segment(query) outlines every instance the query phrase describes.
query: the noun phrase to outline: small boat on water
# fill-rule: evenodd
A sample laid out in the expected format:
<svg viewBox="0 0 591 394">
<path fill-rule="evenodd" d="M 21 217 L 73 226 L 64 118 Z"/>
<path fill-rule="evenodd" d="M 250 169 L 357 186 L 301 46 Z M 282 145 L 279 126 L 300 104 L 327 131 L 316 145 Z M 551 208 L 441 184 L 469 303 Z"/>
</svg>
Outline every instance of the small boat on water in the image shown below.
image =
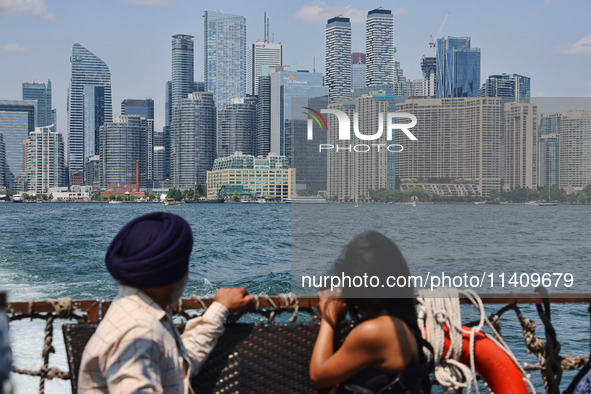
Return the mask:
<svg viewBox="0 0 591 394">
<path fill-rule="evenodd" d="M 15 194 L 17 195 L 13 195 L 12 200 L 13 203 L 23 203 L 24 201 L 24 196 L 21 194 Z"/>
<path fill-rule="evenodd" d="M 43 203 L 46 202 L 42 199 L 38 199 L 37 198 L 36 203 Z"/>
<path fill-rule="evenodd" d="M 245 197 L 244 199 L 243 197 L 240 201 L 240 203 L 249 203 L 251 202 L 250 199 Z"/>
<path fill-rule="evenodd" d="M 169 198 L 163 203 L 166 205 L 179 205 L 182 203 L 171 198 Z"/>
<path fill-rule="evenodd" d="M 288 204 L 323 204 L 327 203 L 327 200 L 319 196 L 302 196 L 294 195 L 290 198 L 286 198 L 284 202 Z"/>
<path fill-rule="evenodd" d="M 413 201 L 412 206 L 415 207 L 417 206 L 415 201 Z"/>
<path fill-rule="evenodd" d="M 115 200 L 111 200 L 110 202 L 109 200 L 109 204 L 118 204 L 123 202 L 121 201 Z"/>
<path fill-rule="evenodd" d="M 475 201 L 474 204 L 477 205 L 484 205 L 487 203 L 484 201 Z"/>
</svg>

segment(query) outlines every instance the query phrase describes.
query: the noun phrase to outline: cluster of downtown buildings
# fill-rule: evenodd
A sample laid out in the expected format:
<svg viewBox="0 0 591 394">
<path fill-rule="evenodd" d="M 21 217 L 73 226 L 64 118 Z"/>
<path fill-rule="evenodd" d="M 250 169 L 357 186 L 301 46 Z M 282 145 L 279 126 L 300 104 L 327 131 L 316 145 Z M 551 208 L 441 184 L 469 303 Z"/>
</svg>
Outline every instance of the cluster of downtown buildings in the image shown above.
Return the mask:
<svg viewBox="0 0 591 394">
<path fill-rule="evenodd" d="M 41 194 L 66 185 L 86 185 L 97 191 L 121 191 L 122 186 L 135 193 L 175 187 L 184 190 L 206 185 L 209 197 L 236 192 L 286 198 L 296 190 L 311 186 L 341 200 L 368 195 L 368 189 L 394 189 L 421 178 L 447 178 L 463 182 L 443 188 L 425 184 L 425 188 L 461 194 L 466 182 L 479 195 L 487 196 L 492 189 L 541 186 L 558 185 L 574 192 L 591 183 L 591 118 L 588 111 L 569 111 L 565 113 L 539 113 L 538 105 L 530 99 L 530 78 L 516 74 L 490 75 L 481 85 L 480 76 L 481 49 L 471 47 L 471 37 L 438 38 L 433 56 L 419 59 L 423 78 L 411 81 L 405 77 L 399 61 L 395 61 L 394 18 L 391 11 L 380 8 L 369 11 L 366 20 L 366 53 L 351 52 L 351 20 L 341 16 L 327 20 L 325 35 L 325 73 L 299 69 L 296 61 L 284 65 L 282 44 L 270 40 L 266 15 L 263 39 L 247 45 L 245 17 L 213 11 L 204 12 L 204 81 L 194 81 L 194 36 L 179 34 L 172 36 L 172 76 L 165 86 L 165 124 L 162 130 L 154 130 L 154 101 L 150 99 L 123 99 L 120 116 L 113 118 L 111 73 L 106 63 L 80 44 L 73 45 L 67 115 L 67 162 L 65 140 L 56 130 L 57 118 L 51 104 L 51 83 L 23 83 L 23 100 L 0 100 L 0 187 Z M 364 135 L 373 135 L 378 130 L 381 114 L 399 112 L 414 114 L 418 121 L 411 131 L 418 139 L 412 142 L 398 128 L 389 142 L 386 133 L 371 143 L 384 146 L 395 142 L 404 146 L 402 152 L 374 149 L 364 152 L 351 150 L 350 146 L 366 143 L 354 136 L 348 141 L 339 140 L 336 116 L 326 115 L 327 127 L 310 121 L 308 110 L 342 110 Z M 319 152 L 319 145 L 342 147 Z M 313 140 L 307 139 L 309 126 L 313 131 Z"/>
</svg>

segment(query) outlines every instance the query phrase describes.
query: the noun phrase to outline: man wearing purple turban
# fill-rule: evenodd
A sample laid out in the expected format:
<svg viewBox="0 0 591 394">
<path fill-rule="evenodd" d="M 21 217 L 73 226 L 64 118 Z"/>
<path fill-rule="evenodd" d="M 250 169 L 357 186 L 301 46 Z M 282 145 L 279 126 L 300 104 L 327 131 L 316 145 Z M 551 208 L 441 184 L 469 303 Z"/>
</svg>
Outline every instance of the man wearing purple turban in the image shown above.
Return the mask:
<svg viewBox="0 0 591 394">
<path fill-rule="evenodd" d="M 218 339 L 224 332 L 224 322 L 229 313 L 244 309 L 253 299 L 244 288 L 220 288 L 216 294 L 213 303 L 202 316 L 188 321 L 182 337 L 173 324 L 169 306 L 177 302 L 182 295 L 188 280 L 188 268 L 193 239 L 191 228 L 183 218 L 172 214 L 158 212 L 142 216 L 131 221 L 116 235 L 108 249 L 105 260 L 109 272 L 120 283 L 118 296 L 111 305 L 85 349 L 82 357 L 78 382 L 78 393 L 193 393 L 189 381 L 190 377 L 196 375 L 213 349 Z"/>
</svg>

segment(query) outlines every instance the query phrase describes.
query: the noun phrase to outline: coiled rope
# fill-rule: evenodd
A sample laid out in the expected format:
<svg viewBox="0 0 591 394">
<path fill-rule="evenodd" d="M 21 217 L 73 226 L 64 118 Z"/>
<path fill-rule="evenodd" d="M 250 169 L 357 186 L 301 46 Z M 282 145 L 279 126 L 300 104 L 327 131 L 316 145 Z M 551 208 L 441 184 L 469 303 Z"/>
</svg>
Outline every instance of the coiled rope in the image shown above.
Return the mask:
<svg viewBox="0 0 591 394">
<path fill-rule="evenodd" d="M 530 389 L 531 393 L 536 394 L 535 389 L 527 374 L 501 336 L 487 317 L 481 299 L 474 290 L 458 290 L 454 288 L 441 288 L 432 292 L 420 291 L 417 300 L 419 305 L 418 318 L 419 327 L 426 327 L 422 332 L 423 338 L 429 341 L 433 347 L 435 354 L 431 355 L 427 354 L 427 358 L 433 357 L 436 365 L 434 375 L 438 383 L 443 387 L 444 391 L 466 389 L 469 394 L 473 384 L 477 394 L 479 393 L 477 381 L 474 357 L 474 342 L 475 334 L 481 331 L 485 323 L 489 326 L 494 336 L 487 336 L 511 358 L 522 374 L 524 380 Z M 477 324 L 467 329 L 462 326 L 459 296 L 467 298 L 476 308 L 480 314 L 480 318 Z M 470 335 L 470 368 L 459 361 L 463 345 L 462 334 Z M 443 355 L 445 335 L 445 327 L 447 327 L 451 344 L 447 353 Z"/>
</svg>

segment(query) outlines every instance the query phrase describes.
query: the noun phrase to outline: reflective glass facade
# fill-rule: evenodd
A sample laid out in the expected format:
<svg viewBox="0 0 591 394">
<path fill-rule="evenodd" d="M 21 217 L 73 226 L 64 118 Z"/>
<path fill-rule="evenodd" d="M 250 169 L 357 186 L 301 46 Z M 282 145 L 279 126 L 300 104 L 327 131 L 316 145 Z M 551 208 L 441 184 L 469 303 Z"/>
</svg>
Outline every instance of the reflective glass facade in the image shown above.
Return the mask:
<svg viewBox="0 0 591 394">
<path fill-rule="evenodd" d="M 145 118 L 146 119 L 154 119 L 154 101 L 151 99 L 127 99 L 122 101 L 121 106 L 121 115 L 137 115 Z"/>
<path fill-rule="evenodd" d="M 479 91 L 479 97 L 498 97 L 518 99 L 518 102 L 528 102 L 531 95 L 531 78 L 516 74 L 504 74 L 500 75 L 490 75 L 483 84 Z"/>
<path fill-rule="evenodd" d="M 241 99 L 232 99 L 231 103 L 225 105 L 218 115 L 217 154 L 218 158 L 226 157 L 232 155 L 238 150 L 247 156 L 253 154 L 253 137 L 256 133 L 256 97 L 249 96 Z"/>
<path fill-rule="evenodd" d="M 437 86 L 437 98 L 458 97 L 478 97 L 480 85 L 481 53 L 480 48 L 470 48 L 471 42 L 470 37 L 450 37 L 446 38 L 441 38 L 437 40 L 437 57 L 436 64 Z"/>
<path fill-rule="evenodd" d="M 244 97 L 246 92 L 246 17 L 212 11 L 204 11 L 204 60 L 205 88 L 206 92 L 212 92 L 216 107 L 219 110 L 233 98 Z"/>
<path fill-rule="evenodd" d="M 266 156 L 270 152 L 271 140 L 271 79 L 268 72 L 268 66 L 266 69 L 263 65 L 259 82 L 259 90 L 257 106 L 257 126 L 256 133 L 253 140 L 253 155 L 257 156 L 259 155 Z"/>
<path fill-rule="evenodd" d="M 0 100 L 0 132 L 3 136 L 3 140 L 5 149 L 5 160 L 4 181 L 5 185 L 12 189 L 12 182 L 24 172 L 23 163 L 23 141 L 27 139 L 30 133 L 34 131 L 35 127 L 35 117 L 37 102 L 33 100 Z"/>
<path fill-rule="evenodd" d="M 86 163 L 89 158 L 99 154 L 99 128 L 107 121 L 105 118 L 105 86 L 84 86 L 83 92 L 84 108 L 84 162 Z"/>
<path fill-rule="evenodd" d="M 349 18 L 340 17 L 336 17 L 328 20 L 325 32 L 325 83 L 329 89 L 329 97 L 331 101 L 340 98 L 350 97 L 351 89 L 351 24 Z"/>
<path fill-rule="evenodd" d="M 560 166 L 560 136 L 557 134 L 546 134 L 539 137 L 539 179 L 538 186 L 544 187 L 550 185 L 559 185 Z"/>
<path fill-rule="evenodd" d="M 43 83 L 22 83 L 22 100 L 37 100 L 37 110 L 36 123 L 35 127 L 41 127 L 48 126 L 54 123 L 52 113 L 52 95 L 51 82 L 49 79 L 47 84 Z"/>
<path fill-rule="evenodd" d="M 375 9 L 368 12 L 366 23 L 366 86 L 373 85 L 392 84 L 394 75 L 394 56 L 395 52 L 394 43 L 394 18 L 390 10 L 379 9 Z"/>
<path fill-rule="evenodd" d="M 104 122 L 112 122 L 112 107 L 111 74 L 107 65 L 100 59 L 81 45 L 77 43 L 73 45 L 71 59 L 71 75 L 70 84 L 68 90 L 68 166 L 71 175 L 78 172 L 82 173 L 84 169 L 84 87 L 89 85 L 92 86 L 104 86 Z"/>
</svg>

